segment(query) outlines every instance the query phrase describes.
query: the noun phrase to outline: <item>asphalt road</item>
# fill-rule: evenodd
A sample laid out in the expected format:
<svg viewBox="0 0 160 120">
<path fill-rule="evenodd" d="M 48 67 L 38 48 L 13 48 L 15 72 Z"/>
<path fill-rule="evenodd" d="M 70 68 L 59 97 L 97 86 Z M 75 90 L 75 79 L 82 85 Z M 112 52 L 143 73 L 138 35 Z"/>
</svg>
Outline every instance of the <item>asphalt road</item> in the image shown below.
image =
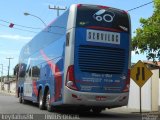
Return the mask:
<svg viewBox="0 0 160 120">
<path fill-rule="evenodd" d="M 0 93 L 0 120 L 2 119 L 5 120 L 10 120 L 25 119 L 30 120 L 34 119 L 35 120 L 51 120 L 49 119 L 56 120 L 56 119 L 63 120 L 102 120 L 100 119 L 109 120 L 159 120 L 156 115 L 152 117 L 156 119 L 143 119 L 141 118 L 146 118 L 149 116 L 145 115 L 146 116 L 135 113 L 120 113 L 120 111 L 115 112 L 108 110 L 103 111 L 101 114 L 96 115 L 91 112 L 82 113 L 78 113 L 74 111 L 64 110 L 66 109 L 56 111 L 54 112 L 49 112 L 45 110 L 40 110 L 37 105 L 33 104 L 34 103 L 21 104 L 18 102 L 18 98 L 17 98 L 14 96 L 4 94 Z"/>
</svg>

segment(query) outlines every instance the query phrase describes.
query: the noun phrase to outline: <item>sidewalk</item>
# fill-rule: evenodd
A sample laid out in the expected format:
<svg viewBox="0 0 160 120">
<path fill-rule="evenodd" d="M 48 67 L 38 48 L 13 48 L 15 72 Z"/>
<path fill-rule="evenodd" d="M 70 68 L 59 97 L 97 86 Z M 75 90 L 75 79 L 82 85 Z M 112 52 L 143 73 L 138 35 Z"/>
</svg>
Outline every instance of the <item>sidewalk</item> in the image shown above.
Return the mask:
<svg viewBox="0 0 160 120">
<path fill-rule="evenodd" d="M 140 114 L 140 109 L 136 109 L 125 107 L 118 107 L 120 108 L 106 109 L 106 111 L 111 112 L 118 113 L 131 114 Z M 157 111 L 156 111 L 142 110 L 142 113 L 148 113 L 151 114 L 149 113 L 155 114 L 153 113 L 157 114 L 160 114 L 160 110 L 159 112 Z"/>
<path fill-rule="evenodd" d="M 142 110 L 142 112 L 141 114 L 139 109 L 133 109 L 126 107 L 118 107 L 120 108 L 106 109 L 106 112 L 108 112 L 120 114 L 125 114 L 132 115 L 141 116 L 142 118 L 142 120 L 160 120 L 160 110 L 159 112 L 157 111 L 152 111 Z"/>
</svg>

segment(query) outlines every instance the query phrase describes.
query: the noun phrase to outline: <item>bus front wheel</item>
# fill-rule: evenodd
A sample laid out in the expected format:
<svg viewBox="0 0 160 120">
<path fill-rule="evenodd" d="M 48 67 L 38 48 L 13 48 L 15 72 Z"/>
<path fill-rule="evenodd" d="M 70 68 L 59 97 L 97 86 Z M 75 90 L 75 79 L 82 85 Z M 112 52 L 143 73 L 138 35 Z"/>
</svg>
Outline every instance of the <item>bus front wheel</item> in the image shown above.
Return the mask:
<svg viewBox="0 0 160 120">
<path fill-rule="evenodd" d="M 17 93 L 19 94 L 19 103 L 22 103 L 22 97 L 21 92 Z"/>
<path fill-rule="evenodd" d="M 28 102 L 28 101 L 24 99 L 24 96 L 22 96 L 21 99 L 22 99 L 22 103 L 25 104 Z"/>
</svg>

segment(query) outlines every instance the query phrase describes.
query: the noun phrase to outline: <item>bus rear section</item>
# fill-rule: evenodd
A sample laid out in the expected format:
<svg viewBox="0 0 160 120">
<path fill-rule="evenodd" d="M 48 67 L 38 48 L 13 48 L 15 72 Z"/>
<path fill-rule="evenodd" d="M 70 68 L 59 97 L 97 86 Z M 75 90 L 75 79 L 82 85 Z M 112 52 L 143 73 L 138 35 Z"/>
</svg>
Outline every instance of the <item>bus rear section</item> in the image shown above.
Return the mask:
<svg viewBox="0 0 160 120">
<path fill-rule="evenodd" d="M 130 20 L 129 16 L 125 11 L 113 8 L 103 6 L 91 5 L 83 5 L 73 5 L 71 8 L 72 12 L 77 13 L 72 16 L 75 21 L 73 25 L 72 29 L 68 30 L 69 35 L 69 41 L 70 45 L 66 46 L 65 67 L 68 67 L 65 71 L 64 78 L 66 78 L 65 82 L 64 93 L 64 104 L 82 106 L 87 106 L 93 108 L 110 108 L 124 106 L 128 104 L 129 89 L 130 79 L 130 36 L 131 38 L 130 29 Z"/>
</svg>

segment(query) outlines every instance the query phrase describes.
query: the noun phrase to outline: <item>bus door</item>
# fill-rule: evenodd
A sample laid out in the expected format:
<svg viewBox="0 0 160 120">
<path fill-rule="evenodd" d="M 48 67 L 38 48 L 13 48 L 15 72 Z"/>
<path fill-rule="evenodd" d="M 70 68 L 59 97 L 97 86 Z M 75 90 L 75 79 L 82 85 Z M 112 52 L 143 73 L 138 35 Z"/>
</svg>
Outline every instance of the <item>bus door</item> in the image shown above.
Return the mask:
<svg viewBox="0 0 160 120">
<path fill-rule="evenodd" d="M 24 96 L 28 97 L 32 97 L 32 90 L 33 92 L 32 87 L 32 69 L 33 68 L 29 67 L 26 72 L 24 84 Z"/>
</svg>

